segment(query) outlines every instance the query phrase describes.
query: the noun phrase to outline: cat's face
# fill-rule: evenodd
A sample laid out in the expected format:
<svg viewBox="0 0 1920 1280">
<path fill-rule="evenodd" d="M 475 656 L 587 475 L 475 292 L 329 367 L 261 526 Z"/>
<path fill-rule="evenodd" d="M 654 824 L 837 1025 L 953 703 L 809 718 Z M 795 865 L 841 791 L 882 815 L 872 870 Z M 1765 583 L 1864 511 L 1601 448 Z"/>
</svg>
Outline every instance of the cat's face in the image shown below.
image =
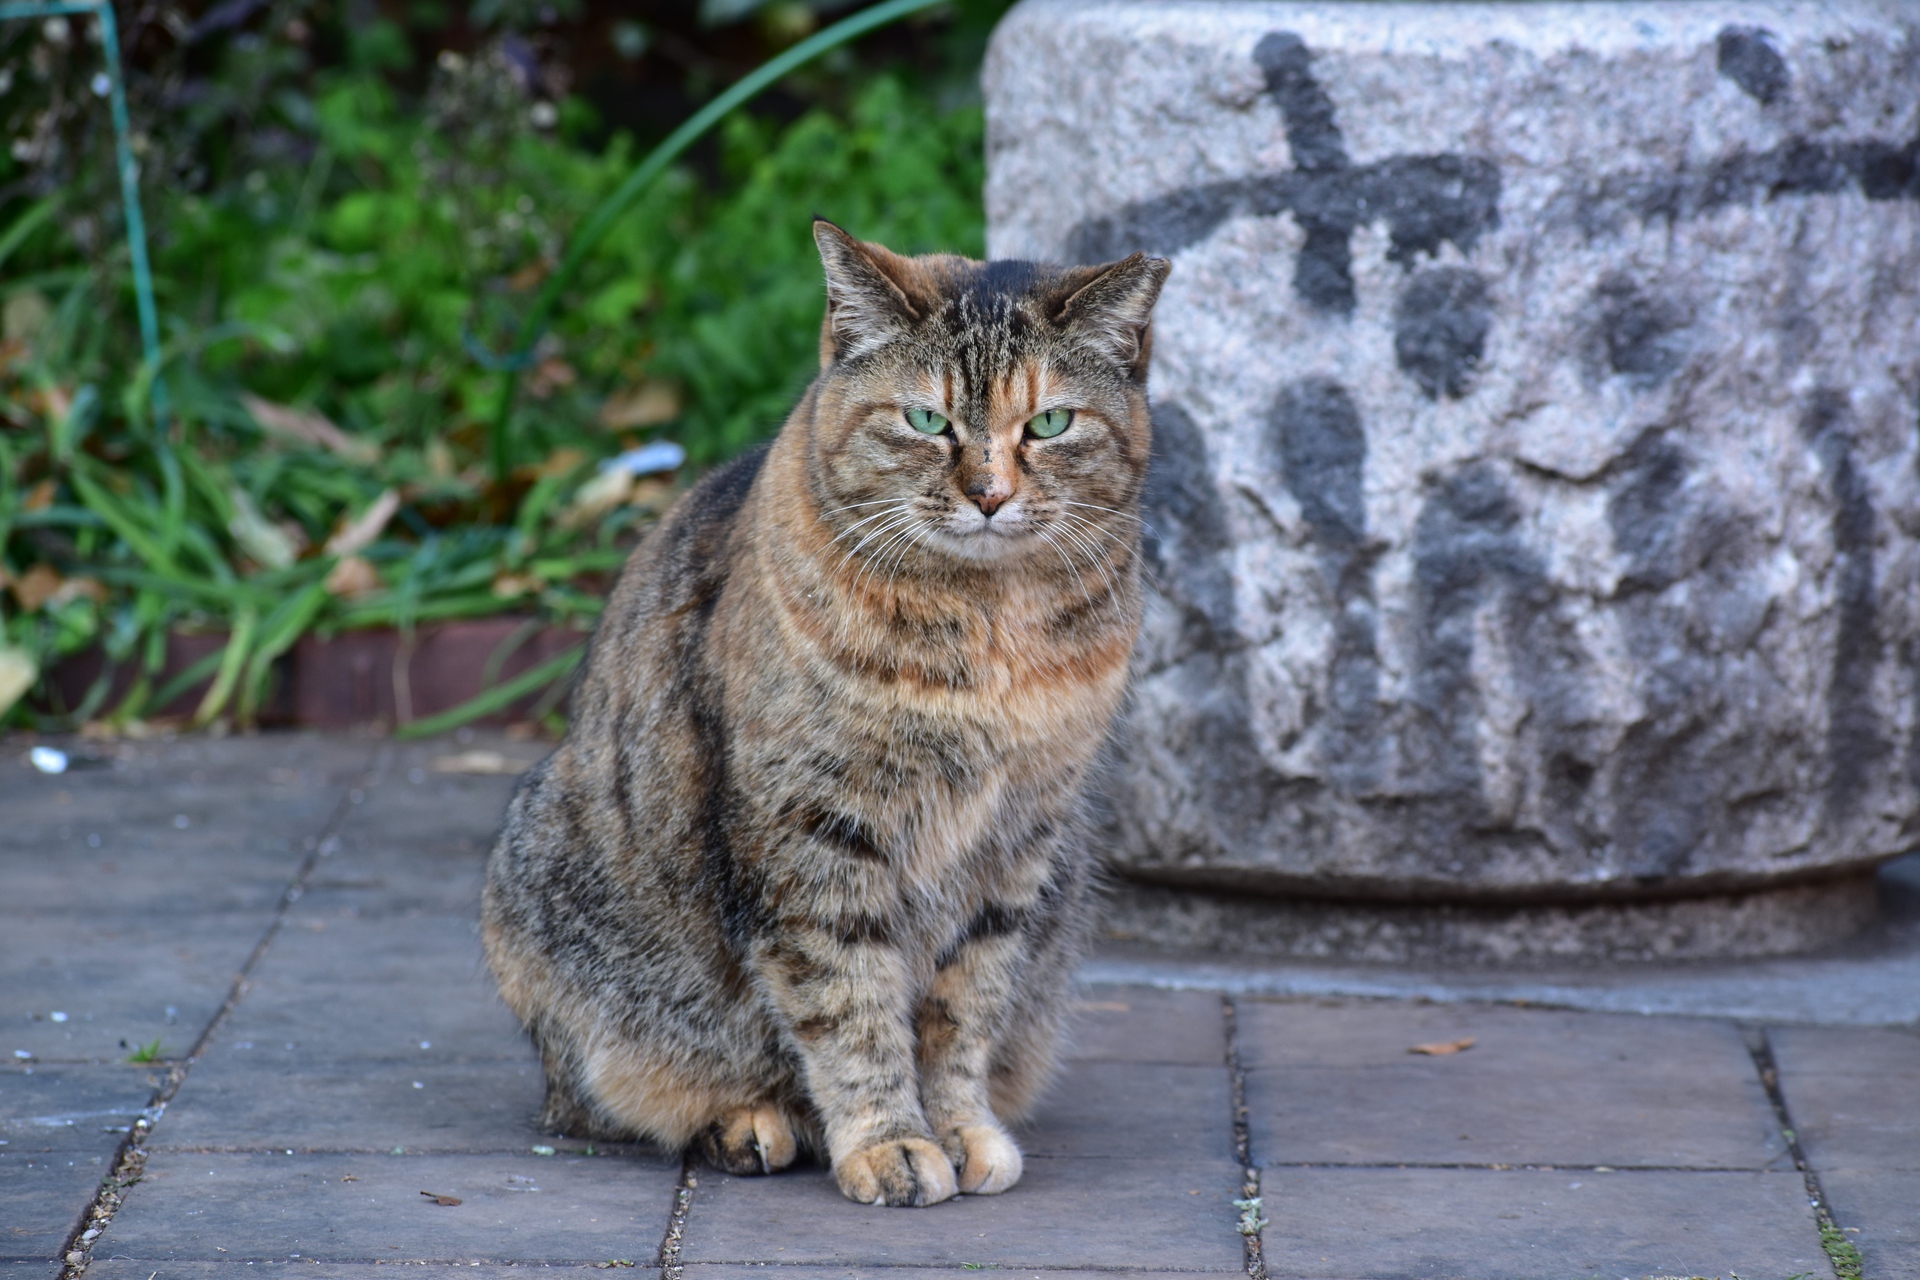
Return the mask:
<svg viewBox="0 0 1920 1280">
<path fill-rule="evenodd" d="M 1071 568 L 1103 560 L 1132 547 L 1151 440 L 1145 396 L 1149 316 L 1169 264 L 1140 256 L 1103 267 L 1060 269 L 1019 262 L 978 263 L 955 257 L 902 258 L 823 222 L 815 224 L 830 291 L 822 341 L 823 371 L 810 446 L 809 471 L 823 517 L 849 556 L 870 561 L 878 572 L 910 571 L 929 557 L 985 564 L 1040 555 Z"/>
</svg>

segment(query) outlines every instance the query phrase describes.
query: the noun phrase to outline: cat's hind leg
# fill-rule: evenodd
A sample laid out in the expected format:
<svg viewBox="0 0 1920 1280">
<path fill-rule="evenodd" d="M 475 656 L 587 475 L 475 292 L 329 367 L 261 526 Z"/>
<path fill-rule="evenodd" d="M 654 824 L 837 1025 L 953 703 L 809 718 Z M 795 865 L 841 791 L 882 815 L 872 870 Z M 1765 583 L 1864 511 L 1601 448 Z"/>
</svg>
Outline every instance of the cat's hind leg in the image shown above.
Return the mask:
<svg viewBox="0 0 1920 1280">
<path fill-rule="evenodd" d="M 799 1146 L 799 1130 L 787 1110 L 770 1103 L 738 1107 L 714 1122 L 702 1136 L 700 1144 L 703 1153 L 712 1164 L 726 1172 L 737 1175 L 770 1174 L 784 1169 L 796 1159 Z"/>
</svg>

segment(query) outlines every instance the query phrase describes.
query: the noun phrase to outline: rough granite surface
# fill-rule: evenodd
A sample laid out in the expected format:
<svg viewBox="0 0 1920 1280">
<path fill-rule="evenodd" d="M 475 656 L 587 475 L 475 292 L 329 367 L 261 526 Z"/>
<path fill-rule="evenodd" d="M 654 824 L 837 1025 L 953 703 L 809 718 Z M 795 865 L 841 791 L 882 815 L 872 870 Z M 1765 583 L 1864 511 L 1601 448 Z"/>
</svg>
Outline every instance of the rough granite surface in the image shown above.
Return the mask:
<svg viewBox="0 0 1920 1280">
<path fill-rule="evenodd" d="M 1361 897 L 1546 901 L 1755 888 L 1866 865 L 1913 847 L 1920 832 L 1920 470 L 1920 10 L 1897 3 L 1261 3 L 1254 0 L 1025 0 L 998 28 L 987 63 L 989 249 L 994 256 L 1098 262 L 1143 249 L 1175 262 L 1156 320 L 1150 562 L 1156 579 L 1112 788 L 1118 864 L 1130 877 L 1169 884 Z"/>
</svg>

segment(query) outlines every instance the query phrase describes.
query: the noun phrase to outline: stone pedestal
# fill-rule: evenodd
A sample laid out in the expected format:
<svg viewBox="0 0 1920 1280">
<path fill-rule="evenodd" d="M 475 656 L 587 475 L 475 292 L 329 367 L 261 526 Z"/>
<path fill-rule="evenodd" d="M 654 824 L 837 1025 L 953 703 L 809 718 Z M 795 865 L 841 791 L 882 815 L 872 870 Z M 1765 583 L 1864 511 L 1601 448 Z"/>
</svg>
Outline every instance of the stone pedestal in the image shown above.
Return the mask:
<svg viewBox="0 0 1920 1280">
<path fill-rule="evenodd" d="M 1818 945 L 1870 918 L 1869 869 L 1920 837 L 1920 10 L 1896 0 L 1519 3 L 1262 3 L 1257 0 L 1025 0 L 998 29 L 987 65 L 991 254 L 1092 262 L 1142 249 L 1174 260 L 1156 323 L 1150 609 L 1111 789 L 1116 867 L 1129 884 L 1115 925 L 1136 937 L 1220 941 L 1290 954 L 1368 954 L 1371 921 L 1428 912 L 1403 940 L 1472 916 L 1475 954 L 1753 954 Z"/>
</svg>

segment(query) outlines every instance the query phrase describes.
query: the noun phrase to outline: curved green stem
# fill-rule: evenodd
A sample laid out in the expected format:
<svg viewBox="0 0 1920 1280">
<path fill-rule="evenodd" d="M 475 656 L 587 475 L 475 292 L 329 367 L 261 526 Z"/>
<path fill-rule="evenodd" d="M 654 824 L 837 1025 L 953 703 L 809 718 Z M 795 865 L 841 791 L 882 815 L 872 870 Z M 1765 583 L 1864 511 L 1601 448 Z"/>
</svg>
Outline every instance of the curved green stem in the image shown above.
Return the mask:
<svg viewBox="0 0 1920 1280">
<path fill-rule="evenodd" d="M 944 2 L 940 0 L 886 0 L 823 29 L 759 67 L 703 107 L 650 152 L 619 187 L 588 218 L 573 239 L 557 270 L 547 279 L 517 333 L 519 350 L 524 351 L 542 332 L 563 291 L 626 210 L 673 161 L 731 111 L 794 70 L 823 53 L 906 16 Z M 519 382 L 518 368 L 505 370 L 505 380 L 490 432 L 490 459 L 495 483 L 504 485 L 510 465 L 509 433 Z"/>
</svg>

